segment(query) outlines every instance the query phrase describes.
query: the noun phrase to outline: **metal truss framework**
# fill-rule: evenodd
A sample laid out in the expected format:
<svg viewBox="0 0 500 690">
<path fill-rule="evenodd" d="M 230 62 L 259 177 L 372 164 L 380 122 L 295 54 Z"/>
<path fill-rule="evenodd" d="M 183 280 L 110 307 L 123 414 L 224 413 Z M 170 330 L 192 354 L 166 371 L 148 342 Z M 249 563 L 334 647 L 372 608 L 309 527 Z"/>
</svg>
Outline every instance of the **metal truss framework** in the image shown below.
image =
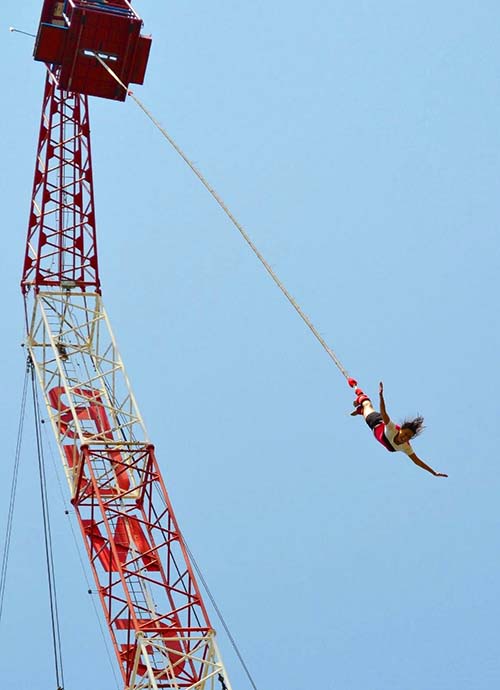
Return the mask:
<svg viewBox="0 0 500 690">
<path fill-rule="evenodd" d="M 75 94 L 61 92 L 56 86 L 56 77 L 48 71 L 46 80 L 32 197 L 22 281 L 22 288 L 24 293 L 33 287 L 69 285 L 100 290 L 97 253 L 88 107 L 87 99 Z"/>
<path fill-rule="evenodd" d="M 100 295 L 95 236 L 87 99 L 83 96 L 59 93 L 47 79 L 22 288 L 29 306 L 27 346 L 39 380 L 69 485 L 71 500 L 76 512 L 126 690 L 162 689 L 183 690 L 231 690 L 202 597 L 148 436 L 131 389 Z"/>
</svg>

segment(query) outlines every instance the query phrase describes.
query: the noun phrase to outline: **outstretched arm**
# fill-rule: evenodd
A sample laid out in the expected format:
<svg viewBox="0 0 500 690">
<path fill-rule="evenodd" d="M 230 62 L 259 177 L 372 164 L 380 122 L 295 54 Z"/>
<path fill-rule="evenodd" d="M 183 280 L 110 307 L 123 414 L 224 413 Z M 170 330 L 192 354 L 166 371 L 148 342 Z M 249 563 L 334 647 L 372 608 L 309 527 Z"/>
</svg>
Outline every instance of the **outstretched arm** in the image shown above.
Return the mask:
<svg viewBox="0 0 500 690">
<path fill-rule="evenodd" d="M 384 397 L 383 392 L 383 382 L 379 382 L 379 396 L 380 408 L 380 412 L 382 416 L 384 424 L 388 424 L 390 422 L 390 418 L 388 414 L 387 414 Z"/>
<path fill-rule="evenodd" d="M 418 466 L 432 474 L 433 476 L 440 477 L 448 477 L 447 474 L 437 472 L 420 459 L 415 453 L 412 454 L 408 457 Z"/>
</svg>

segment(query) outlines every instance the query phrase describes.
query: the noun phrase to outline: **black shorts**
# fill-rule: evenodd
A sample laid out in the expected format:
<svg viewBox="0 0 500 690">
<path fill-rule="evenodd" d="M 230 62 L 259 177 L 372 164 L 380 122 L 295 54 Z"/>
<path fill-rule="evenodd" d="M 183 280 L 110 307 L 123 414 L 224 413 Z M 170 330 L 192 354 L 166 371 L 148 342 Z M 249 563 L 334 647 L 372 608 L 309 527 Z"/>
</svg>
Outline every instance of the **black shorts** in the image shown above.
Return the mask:
<svg viewBox="0 0 500 690">
<path fill-rule="evenodd" d="M 383 423 L 383 418 L 381 413 L 375 411 L 366 416 L 365 421 L 372 431 L 378 426 Z"/>
</svg>

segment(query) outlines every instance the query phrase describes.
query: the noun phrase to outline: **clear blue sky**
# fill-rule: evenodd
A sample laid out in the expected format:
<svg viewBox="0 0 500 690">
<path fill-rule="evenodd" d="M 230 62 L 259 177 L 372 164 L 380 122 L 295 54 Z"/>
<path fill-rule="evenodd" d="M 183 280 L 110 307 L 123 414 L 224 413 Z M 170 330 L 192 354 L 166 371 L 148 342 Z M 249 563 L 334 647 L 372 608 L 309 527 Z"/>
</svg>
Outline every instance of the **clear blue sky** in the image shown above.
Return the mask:
<svg viewBox="0 0 500 690">
<path fill-rule="evenodd" d="M 376 444 L 360 418 L 350 418 L 351 391 L 208 194 L 132 102 L 124 104 L 92 100 L 93 150 L 101 271 L 107 308 L 182 528 L 260 690 L 491 690 L 500 684 L 498 644 L 500 527 L 497 401 L 500 341 L 498 313 L 500 125 L 500 7 L 497 2 L 355 1 L 175 3 L 139 0 L 135 4 L 154 40 L 146 86 L 136 91 L 210 180 L 352 374 L 374 398 L 383 378 L 388 409 L 397 419 L 421 411 L 428 427 L 414 449 L 450 479 L 436 479 Z M 0 192 L 3 217 L 1 264 L 3 398 L 0 526 L 3 538 L 23 376 L 21 273 L 44 79 L 43 66 L 31 61 L 32 38 L 8 33 L 9 25 L 35 32 L 42 2 L 1 3 L 0 16 L 2 159 Z M 54 689 L 31 419 L 26 431 L 4 616 L 0 629 L 0 674 L 2 688 Z M 92 606 L 49 453 L 49 476 L 67 690 L 115 690 L 116 686 Z M 222 631 L 218 636 L 234 690 L 250 687 Z"/>
</svg>

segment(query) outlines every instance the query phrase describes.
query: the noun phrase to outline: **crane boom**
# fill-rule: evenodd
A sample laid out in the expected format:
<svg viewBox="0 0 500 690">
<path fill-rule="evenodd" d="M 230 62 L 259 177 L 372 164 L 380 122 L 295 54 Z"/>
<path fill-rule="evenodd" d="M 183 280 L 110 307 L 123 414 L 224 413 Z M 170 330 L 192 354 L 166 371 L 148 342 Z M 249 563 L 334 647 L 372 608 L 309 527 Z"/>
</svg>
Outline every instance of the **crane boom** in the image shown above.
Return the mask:
<svg viewBox="0 0 500 690">
<path fill-rule="evenodd" d="M 47 70 L 31 207 L 21 287 L 25 298 L 28 352 L 39 381 L 68 482 L 69 489 L 126 690 L 161 689 L 232 690 L 215 641 L 215 637 L 160 470 L 154 451 L 136 402 L 103 305 L 98 268 L 88 105 L 87 94 L 60 89 L 58 67 Z M 73 5 L 100 5 L 96 2 L 70 0 Z M 113 6 L 118 8 L 126 0 L 115 0 Z"/>
</svg>

